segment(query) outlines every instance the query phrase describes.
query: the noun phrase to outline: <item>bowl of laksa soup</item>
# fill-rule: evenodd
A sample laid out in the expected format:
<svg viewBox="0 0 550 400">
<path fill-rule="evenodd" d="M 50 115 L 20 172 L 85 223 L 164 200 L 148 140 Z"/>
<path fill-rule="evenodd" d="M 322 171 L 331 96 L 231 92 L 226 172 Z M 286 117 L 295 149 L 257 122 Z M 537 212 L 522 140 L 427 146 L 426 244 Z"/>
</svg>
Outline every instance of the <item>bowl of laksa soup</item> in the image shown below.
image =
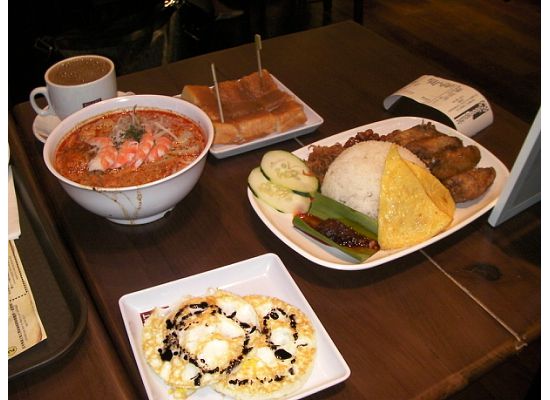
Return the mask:
<svg viewBox="0 0 550 400">
<path fill-rule="evenodd" d="M 161 218 L 189 193 L 200 178 L 213 140 L 213 126 L 207 115 L 199 108 L 183 100 L 172 97 L 157 95 L 132 95 L 107 100 L 88 106 L 64 119 L 51 133 L 46 142 L 43 155 L 46 165 L 72 199 L 89 211 L 120 224 L 144 224 Z"/>
</svg>

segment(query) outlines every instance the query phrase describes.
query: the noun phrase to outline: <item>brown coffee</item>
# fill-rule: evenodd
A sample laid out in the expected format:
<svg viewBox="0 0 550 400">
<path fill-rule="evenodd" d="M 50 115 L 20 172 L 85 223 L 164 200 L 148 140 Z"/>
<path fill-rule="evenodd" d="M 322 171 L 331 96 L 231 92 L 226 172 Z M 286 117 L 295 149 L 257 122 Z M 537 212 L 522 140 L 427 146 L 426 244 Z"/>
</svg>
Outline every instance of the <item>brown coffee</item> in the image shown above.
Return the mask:
<svg viewBox="0 0 550 400">
<path fill-rule="evenodd" d="M 54 66 L 48 73 L 48 78 L 52 83 L 60 85 L 78 85 L 94 81 L 104 76 L 110 71 L 111 65 L 106 61 L 100 58 L 92 57 L 79 57 L 65 60 Z"/>
</svg>

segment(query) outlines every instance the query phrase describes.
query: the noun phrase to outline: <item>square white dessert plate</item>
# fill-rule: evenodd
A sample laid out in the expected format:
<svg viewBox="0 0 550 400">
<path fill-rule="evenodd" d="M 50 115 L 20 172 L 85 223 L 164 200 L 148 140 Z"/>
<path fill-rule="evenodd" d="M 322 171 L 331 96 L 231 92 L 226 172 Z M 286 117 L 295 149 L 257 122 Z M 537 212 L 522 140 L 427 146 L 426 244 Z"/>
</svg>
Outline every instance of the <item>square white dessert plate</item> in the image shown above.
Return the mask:
<svg viewBox="0 0 550 400">
<path fill-rule="evenodd" d="M 141 337 L 143 325 L 141 315 L 158 306 L 169 306 L 175 304 L 186 295 L 196 296 L 203 295 L 211 288 L 217 288 L 227 290 L 239 295 L 259 294 L 276 297 L 301 309 L 310 319 L 316 331 L 317 353 L 312 373 L 304 386 L 286 399 L 298 399 L 308 396 L 345 380 L 350 376 L 350 369 L 306 299 L 277 255 L 273 254 L 266 254 L 202 273 L 124 295 L 119 300 L 119 305 L 132 350 L 149 399 L 171 399 L 168 386 L 162 380 L 148 365 L 141 351 Z M 229 399 L 207 387 L 194 392 L 188 399 L 193 400 L 208 399 L 215 400 Z"/>
</svg>

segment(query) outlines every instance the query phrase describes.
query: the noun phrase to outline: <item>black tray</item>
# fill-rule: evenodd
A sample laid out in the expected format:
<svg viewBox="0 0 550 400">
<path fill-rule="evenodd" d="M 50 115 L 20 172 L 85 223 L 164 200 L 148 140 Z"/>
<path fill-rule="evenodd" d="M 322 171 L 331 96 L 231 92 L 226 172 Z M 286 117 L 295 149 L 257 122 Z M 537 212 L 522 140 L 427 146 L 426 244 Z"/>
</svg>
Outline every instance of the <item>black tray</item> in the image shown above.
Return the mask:
<svg viewBox="0 0 550 400">
<path fill-rule="evenodd" d="M 73 349 L 85 331 L 87 320 L 87 302 L 83 286 L 72 259 L 53 224 L 49 210 L 39 189 L 29 161 L 26 156 L 13 122 L 10 117 L 9 126 L 10 164 L 12 168 L 18 201 L 21 236 L 15 242 L 31 288 L 39 314 L 47 335 L 46 339 L 8 361 L 8 379 L 11 380 L 57 361 Z"/>
</svg>

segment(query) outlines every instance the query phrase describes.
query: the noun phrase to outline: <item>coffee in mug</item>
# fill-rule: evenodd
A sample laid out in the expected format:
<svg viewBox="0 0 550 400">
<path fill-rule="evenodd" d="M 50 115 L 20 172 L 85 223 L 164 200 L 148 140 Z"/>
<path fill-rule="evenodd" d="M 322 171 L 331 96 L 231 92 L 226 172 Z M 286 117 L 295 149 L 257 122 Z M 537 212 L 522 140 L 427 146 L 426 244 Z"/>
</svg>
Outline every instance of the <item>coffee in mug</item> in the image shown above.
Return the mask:
<svg viewBox="0 0 550 400">
<path fill-rule="evenodd" d="M 58 85 L 77 85 L 95 81 L 107 74 L 111 70 L 111 65 L 108 61 L 98 57 L 77 57 L 68 59 L 61 63 L 58 63 L 49 70 L 48 77 L 51 82 Z"/>
<path fill-rule="evenodd" d="M 44 78 L 46 86 L 36 88 L 31 91 L 30 98 L 31 105 L 38 115 L 44 116 L 49 115 L 56 115 L 59 119 L 63 119 L 86 106 L 105 99 L 116 97 L 117 93 L 115 68 L 113 62 L 106 57 L 95 55 L 82 55 L 65 59 L 51 66 L 46 72 Z M 35 102 L 38 95 L 44 96 L 48 103 L 48 107 L 42 108 Z"/>
</svg>

